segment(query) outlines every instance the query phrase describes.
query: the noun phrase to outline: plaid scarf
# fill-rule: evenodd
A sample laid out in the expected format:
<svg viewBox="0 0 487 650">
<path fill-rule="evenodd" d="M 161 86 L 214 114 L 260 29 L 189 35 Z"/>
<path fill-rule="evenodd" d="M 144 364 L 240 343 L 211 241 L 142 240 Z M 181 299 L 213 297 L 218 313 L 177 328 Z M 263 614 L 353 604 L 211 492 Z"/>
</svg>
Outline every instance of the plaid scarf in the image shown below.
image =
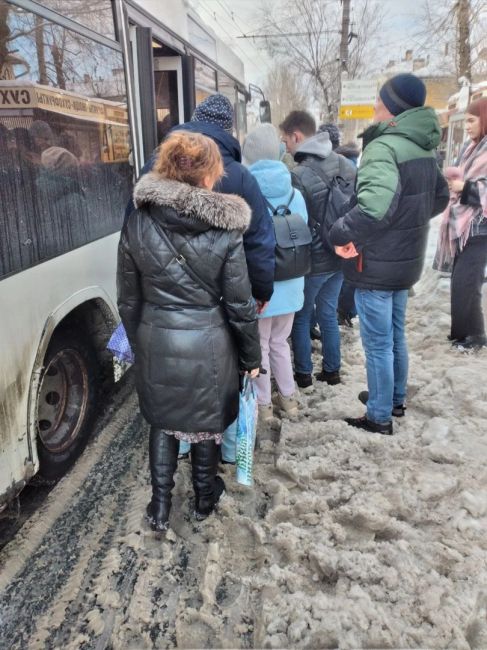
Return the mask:
<svg viewBox="0 0 487 650">
<path fill-rule="evenodd" d="M 458 167 L 460 178 L 476 183 L 479 191 L 480 207 L 460 203 L 461 193 L 452 192 L 449 204 L 443 213 L 439 239 L 439 261 L 440 265 L 448 264 L 452 261 L 457 253 L 463 250 L 474 226 L 487 218 L 487 135 L 478 143 L 473 142 L 467 146 L 461 157 Z"/>
</svg>

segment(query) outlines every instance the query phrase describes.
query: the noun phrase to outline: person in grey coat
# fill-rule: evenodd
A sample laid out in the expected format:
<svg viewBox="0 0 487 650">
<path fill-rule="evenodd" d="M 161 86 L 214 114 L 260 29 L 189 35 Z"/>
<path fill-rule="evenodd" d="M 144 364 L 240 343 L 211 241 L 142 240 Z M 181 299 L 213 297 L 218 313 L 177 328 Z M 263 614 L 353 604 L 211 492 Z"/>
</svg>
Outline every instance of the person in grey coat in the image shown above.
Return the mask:
<svg viewBox="0 0 487 650">
<path fill-rule="evenodd" d="M 340 335 L 337 318 L 338 299 L 343 280 L 342 262 L 329 245 L 324 243 L 321 236 L 331 185 L 334 177 L 339 176 L 353 185 L 356 174 L 354 166 L 343 157 L 333 152 L 328 131 L 316 132 L 315 119 L 306 111 L 292 111 L 279 126 L 282 133 L 282 140 L 298 165 L 291 172 L 293 186 L 301 192 L 305 200 L 308 214 L 308 223 L 312 236 L 311 252 L 312 256 L 312 271 L 305 279 L 304 306 L 295 316 L 292 333 L 295 375 L 296 382 L 301 389 L 311 386 L 313 368 L 310 335 L 315 312 L 320 329 L 322 344 L 322 370 L 314 375 L 316 379 L 331 385 L 340 383 Z"/>
<path fill-rule="evenodd" d="M 236 419 L 238 412 L 239 372 L 257 376 L 261 358 L 255 308 L 251 293 L 242 238 L 250 222 L 250 209 L 243 199 L 210 191 L 224 170 L 218 148 L 211 139 L 200 134 L 179 131 L 172 134 L 161 146 L 152 172 L 142 177 L 135 187 L 134 200 L 136 208 L 125 224 L 120 241 L 118 269 L 118 301 L 120 314 L 135 355 L 136 384 L 142 413 L 151 426 L 149 451 L 152 482 L 152 498 L 146 511 L 154 530 L 167 530 L 180 440 L 190 442 L 196 518 L 201 519 L 210 514 L 224 490 L 223 480 L 217 476 L 218 448 L 225 428 Z"/>
</svg>

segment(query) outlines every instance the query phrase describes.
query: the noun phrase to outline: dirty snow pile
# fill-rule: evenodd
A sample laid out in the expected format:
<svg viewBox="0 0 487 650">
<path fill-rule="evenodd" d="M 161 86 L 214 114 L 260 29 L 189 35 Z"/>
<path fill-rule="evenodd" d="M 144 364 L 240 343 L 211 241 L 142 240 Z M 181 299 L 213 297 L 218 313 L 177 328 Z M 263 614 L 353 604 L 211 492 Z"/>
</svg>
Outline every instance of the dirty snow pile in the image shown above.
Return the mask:
<svg viewBox="0 0 487 650">
<path fill-rule="evenodd" d="M 258 574 L 245 576 L 252 587 L 261 591 L 262 615 L 256 636 L 258 643 L 270 648 L 487 648 L 487 353 L 463 354 L 451 349 L 445 337 L 449 331 L 449 281 L 431 270 L 430 254 L 423 277 L 409 303 L 407 328 L 410 348 L 410 374 L 407 416 L 394 421 L 395 435 L 391 438 L 359 432 L 341 422 L 342 417 L 364 413 L 356 394 L 365 387 L 365 373 L 357 329 L 343 332 L 343 383 L 335 387 L 316 385 L 305 391 L 300 422 L 283 422 L 275 468 L 262 467 L 257 470 L 260 485 L 270 502 L 265 516 L 256 528 L 256 539 L 263 540 Z M 315 355 L 316 371 L 321 360 Z"/>
<path fill-rule="evenodd" d="M 394 420 L 394 437 L 369 434 L 345 425 L 342 417 L 364 413 L 356 395 L 365 387 L 364 360 L 357 326 L 342 329 L 343 383 L 334 387 L 318 382 L 300 393 L 301 411 L 296 421 L 277 421 L 259 433 L 253 490 L 236 485 L 233 466 L 222 467 L 228 491 L 216 513 L 200 524 L 193 519 L 189 462 L 179 463 L 169 533 L 159 540 L 142 520 L 150 492 L 147 452 L 147 429 L 134 414 L 135 400 L 133 394 L 108 428 L 112 443 L 102 437 L 51 494 L 43 515 L 35 516 L 18 537 L 27 549 L 11 544 L 9 566 L 20 556 L 26 568 L 12 585 L 11 598 L 23 596 L 16 617 L 26 616 L 18 630 L 11 624 L 11 648 L 124 649 L 160 648 L 437 648 L 486 650 L 487 644 L 487 351 L 465 354 L 452 350 L 446 339 L 449 329 L 449 281 L 430 269 L 435 237 L 434 229 L 426 269 L 409 302 L 407 329 L 410 349 L 410 378 L 406 417 Z M 314 355 L 315 371 L 321 370 L 317 346 Z M 41 544 L 34 554 L 34 540 Z"/>
<path fill-rule="evenodd" d="M 175 552 L 182 537 L 200 557 L 206 553 L 203 565 L 197 568 L 198 599 L 191 606 L 179 608 L 176 625 L 177 647 L 332 648 L 487 648 L 487 384 L 487 353 L 463 354 L 451 349 L 446 337 L 449 330 L 449 281 L 430 269 L 435 233 L 424 275 L 410 301 L 407 327 L 410 346 L 409 402 L 406 417 L 394 421 L 394 437 L 369 434 L 348 427 L 341 418 L 364 413 L 356 394 L 366 386 L 358 327 L 343 330 L 343 384 L 331 387 L 318 382 L 301 393 L 302 408 L 297 421 L 284 420 L 275 430 L 261 431 L 253 492 L 238 487 L 232 479 L 231 467 L 225 470 L 229 491 L 216 516 L 201 528 L 208 545 L 195 549 L 202 541 L 191 536 L 188 526 L 174 515 L 173 536 L 166 549 Z M 315 371 L 320 370 L 320 357 L 315 348 Z M 187 469 L 184 490 L 189 490 L 189 473 Z"/>
</svg>

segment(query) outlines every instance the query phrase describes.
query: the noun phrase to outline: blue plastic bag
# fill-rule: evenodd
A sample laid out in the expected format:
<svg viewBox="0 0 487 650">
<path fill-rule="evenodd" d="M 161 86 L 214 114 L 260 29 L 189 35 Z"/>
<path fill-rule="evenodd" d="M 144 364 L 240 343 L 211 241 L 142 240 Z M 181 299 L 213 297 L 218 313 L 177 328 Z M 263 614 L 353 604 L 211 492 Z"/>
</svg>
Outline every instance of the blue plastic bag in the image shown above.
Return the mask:
<svg viewBox="0 0 487 650">
<path fill-rule="evenodd" d="M 253 456 L 256 436 L 257 416 L 257 398 L 256 393 L 252 379 L 246 375 L 243 382 L 243 386 L 239 398 L 239 411 L 237 423 L 236 446 L 236 479 L 238 483 L 247 486 L 252 486 L 253 482 Z"/>
<path fill-rule="evenodd" d="M 107 345 L 107 349 L 121 362 L 134 363 L 134 355 L 131 349 L 124 326 L 121 321 L 114 331 Z"/>
</svg>

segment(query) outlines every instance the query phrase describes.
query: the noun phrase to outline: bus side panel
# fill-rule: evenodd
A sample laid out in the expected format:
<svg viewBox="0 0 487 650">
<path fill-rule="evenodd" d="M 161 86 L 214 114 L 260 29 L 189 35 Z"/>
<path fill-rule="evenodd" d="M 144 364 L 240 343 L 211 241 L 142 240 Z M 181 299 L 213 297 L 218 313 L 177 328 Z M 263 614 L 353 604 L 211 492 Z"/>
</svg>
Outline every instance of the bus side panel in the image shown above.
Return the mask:
<svg viewBox="0 0 487 650">
<path fill-rule="evenodd" d="M 115 233 L 1 281 L 0 286 L 0 303 L 2 307 L 2 317 L 0 321 L 0 357 L 2 361 L 0 372 L 0 504 L 13 489 L 14 485 L 28 479 L 38 468 L 35 426 L 29 427 L 29 395 L 32 377 L 39 374 L 43 357 L 53 330 L 68 313 L 88 300 L 99 298 L 107 303 L 115 318 L 116 312 L 116 292 L 115 279 L 116 257 L 119 234 Z"/>
</svg>

